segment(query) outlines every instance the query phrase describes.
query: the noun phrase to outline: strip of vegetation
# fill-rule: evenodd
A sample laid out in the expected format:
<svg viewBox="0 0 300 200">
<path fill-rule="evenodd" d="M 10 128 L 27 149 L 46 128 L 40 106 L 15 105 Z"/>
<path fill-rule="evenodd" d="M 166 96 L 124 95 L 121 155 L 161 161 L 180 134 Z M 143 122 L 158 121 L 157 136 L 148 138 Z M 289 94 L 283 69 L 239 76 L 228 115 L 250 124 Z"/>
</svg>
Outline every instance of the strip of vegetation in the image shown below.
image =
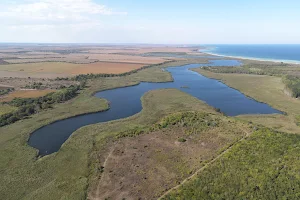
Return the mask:
<svg viewBox="0 0 300 200">
<path fill-rule="evenodd" d="M 132 70 L 131 71 L 119 74 L 92 74 L 94 73 L 88 74 L 84 74 L 78 75 L 74 77 L 71 78 L 71 80 L 77 81 L 81 81 L 89 79 L 93 79 L 103 77 L 120 77 L 130 75 L 138 72 L 144 69 L 145 69 L 157 66 L 165 65 L 165 64 L 173 62 L 172 59 L 171 61 L 167 61 L 162 63 L 150 65 L 144 66 L 138 69 Z M 56 80 L 67 80 L 65 79 L 57 78 Z"/>
<path fill-rule="evenodd" d="M 25 118 L 42 110 L 49 109 L 47 108 L 52 108 L 53 105 L 57 103 L 61 103 L 67 101 L 71 99 L 77 95 L 78 91 L 84 87 L 84 83 L 83 83 L 79 85 L 73 85 L 69 87 L 56 92 L 50 93 L 45 96 L 36 98 L 16 98 L 6 104 L 10 105 L 11 106 L 18 107 L 18 110 L 0 116 L 0 127 L 6 125 L 11 124 L 17 121 Z"/>
<path fill-rule="evenodd" d="M 214 119 L 210 114 L 201 112 L 185 112 L 181 113 L 177 113 L 169 115 L 165 117 L 159 122 L 150 127 L 138 127 L 138 126 L 119 133 L 116 137 L 118 138 L 131 137 L 135 137 L 141 134 L 155 131 L 170 127 L 171 126 L 176 126 L 185 127 L 185 133 L 188 135 L 195 134 L 198 132 L 204 131 L 210 127 L 217 127 L 219 123 L 219 119 L 218 118 Z"/>
<path fill-rule="evenodd" d="M 7 88 L 9 89 L 4 89 L 0 90 L 0 96 L 5 95 L 15 90 L 13 89 L 15 88 Z"/>
<path fill-rule="evenodd" d="M 195 178 L 163 199 L 254 199 L 300 199 L 300 176 L 299 178 L 300 164 L 299 156 L 300 152 L 300 136 L 291 134 L 280 133 L 269 129 L 260 129 L 249 138 L 235 145 L 230 151 Z"/>
<path fill-rule="evenodd" d="M 265 75 L 275 76 L 276 75 L 282 75 L 287 73 L 277 68 L 267 68 L 256 66 L 255 67 L 251 66 L 240 66 L 242 67 L 228 66 L 217 67 L 211 66 L 205 66 L 200 68 L 202 68 L 202 69 L 213 72 L 218 73 L 227 73 L 246 74 Z"/>
</svg>

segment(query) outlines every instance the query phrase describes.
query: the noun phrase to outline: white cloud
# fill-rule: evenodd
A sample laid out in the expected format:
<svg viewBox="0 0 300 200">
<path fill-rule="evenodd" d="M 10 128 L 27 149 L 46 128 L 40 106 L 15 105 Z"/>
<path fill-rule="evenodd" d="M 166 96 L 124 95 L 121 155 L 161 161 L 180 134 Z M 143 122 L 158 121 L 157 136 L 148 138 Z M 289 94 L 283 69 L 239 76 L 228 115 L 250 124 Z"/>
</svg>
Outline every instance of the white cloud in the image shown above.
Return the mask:
<svg viewBox="0 0 300 200">
<path fill-rule="evenodd" d="M 17 26 L 33 26 L 42 25 L 40 26 L 49 25 L 58 25 L 65 24 L 65 25 L 81 23 L 94 23 L 99 22 L 99 17 L 102 15 L 126 15 L 126 12 L 116 12 L 104 5 L 98 4 L 90 0 L 28 0 L 24 0 L 20 3 L 10 3 L 0 2 L 0 18 L 2 25 Z"/>
</svg>

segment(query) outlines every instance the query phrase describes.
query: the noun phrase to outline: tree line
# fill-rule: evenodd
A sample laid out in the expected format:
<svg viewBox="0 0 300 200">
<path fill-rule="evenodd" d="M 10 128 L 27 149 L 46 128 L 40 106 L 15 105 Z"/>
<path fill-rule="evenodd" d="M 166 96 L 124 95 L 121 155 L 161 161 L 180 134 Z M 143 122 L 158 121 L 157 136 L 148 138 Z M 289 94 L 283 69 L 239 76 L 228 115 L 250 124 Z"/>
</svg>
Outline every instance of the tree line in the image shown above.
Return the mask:
<svg viewBox="0 0 300 200">
<path fill-rule="evenodd" d="M 93 79 L 103 77 L 120 77 L 130 75 L 138 72 L 145 69 L 157 66 L 160 66 L 174 61 L 171 60 L 170 61 L 166 61 L 162 63 L 149 65 L 141 67 L 142 68 L 131 70 L 131 71 L 119 74 L 106 73 L 96 74 L 91 73 L 87 74 L 83 74 L 77 75 L 73 77 L 70 78 L 66 77 L 62 78 L 58 77 L 54 80 L 66 80 L 79 81 L 83 81 L 89 79 Z"/>
<path fill-rule="evenodd" d="M 18 107 L 18 110 L 0 116 L 0 127 L 13 123 L 17 121 L 25 118 L 31 115 L 52 107 L 54 103 L 61 103 L 69 100 L 76 96 L 78 93 L 78 91 L 84 87 L 84 83 L 79 85 L 72 85 L 66 88 L 59 90 L 60 91 L 50 93 L 42 97 L 34 98 L 16 98 L 11 101 L 6 103 L 12 106 Z"/>
</svg>

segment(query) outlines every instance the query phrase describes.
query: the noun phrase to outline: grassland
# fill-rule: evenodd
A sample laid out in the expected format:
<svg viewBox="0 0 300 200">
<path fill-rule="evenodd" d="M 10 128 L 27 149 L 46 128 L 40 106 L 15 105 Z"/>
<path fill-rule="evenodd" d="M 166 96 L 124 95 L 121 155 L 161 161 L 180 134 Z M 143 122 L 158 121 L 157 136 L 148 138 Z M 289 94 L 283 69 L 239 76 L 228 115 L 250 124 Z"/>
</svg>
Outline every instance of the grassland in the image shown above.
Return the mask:
<svg viewBox="0 0 300 200">
<path fill-rule="evenodd" d="M 300 168 L 298 156 L 300 152 L 300 136 L 298 135 L 280 133 L 265 129 L 261 129 L 253 134 L 248 138 L 238 143 L 228 152 L 195 178 L 190 181 L 163 199 L 254 199 L 300 199 L 300 181 L 299 172 Z"/>
</svg>

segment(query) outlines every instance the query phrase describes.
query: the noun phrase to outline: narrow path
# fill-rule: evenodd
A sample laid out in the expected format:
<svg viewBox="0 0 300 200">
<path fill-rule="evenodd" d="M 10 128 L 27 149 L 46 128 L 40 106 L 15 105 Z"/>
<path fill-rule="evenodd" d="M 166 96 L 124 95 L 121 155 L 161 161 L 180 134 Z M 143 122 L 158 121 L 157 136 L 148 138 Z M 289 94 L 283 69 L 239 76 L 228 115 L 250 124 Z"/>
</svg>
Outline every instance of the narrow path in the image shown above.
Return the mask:
<svg viewBox="0 0 300 200">
<path fill-rule="evenodd" d="M 114 151 L 116 146 L 117 146 L 118 142 L 116 144 L 115 143 L 113 147 L 112 147 L 110 152 L 106 158 L 102 166 L 104 169 L 105 170 L 107 163 L 109 159 L 112 155 L 113 151 Z M 101 181 L 103 177 L 103 174 L 102 174 L 99 181 L 98 182 L 96 193 L 96 196 L 93 198 L 92 199 L 96 200 L 100 200 L 99 195 L 100 197 L 100 191 L 101 193 L 100 189 Z"/>
<path fill-rule="evenodd" d="M 177 189 L 181 186 L 188 182 L 190 180 L 195 177 L 201 172 L 205 169 L 207 168 L 213 163 L 221 157 L 226 153 L 236 144 L 246 139 L 250 134 L 250 133 L 243 129 L 241 129 L 245 134 L 241 139 L 237 141 L 232 144 L 225 150 L 220 154 L 209 162 L 199 169 L 193 174 L 185 179 L 179 184 L 165 192 L 163 195 L 158 198 L 158 200 L 160 200 L 165 197 L 172 192 Z"/>
</svg>

